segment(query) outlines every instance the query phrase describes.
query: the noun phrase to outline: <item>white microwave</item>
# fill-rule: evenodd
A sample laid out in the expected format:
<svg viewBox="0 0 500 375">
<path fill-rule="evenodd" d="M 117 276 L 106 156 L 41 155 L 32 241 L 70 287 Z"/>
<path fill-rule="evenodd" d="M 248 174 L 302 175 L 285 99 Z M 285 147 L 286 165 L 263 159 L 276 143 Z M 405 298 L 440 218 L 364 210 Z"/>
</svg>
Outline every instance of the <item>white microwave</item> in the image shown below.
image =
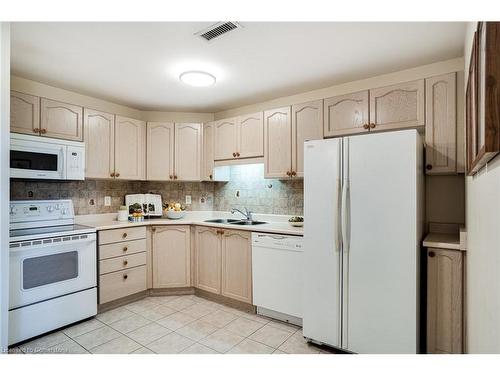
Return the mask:
<svg viewBox="0 0 500 375">
<path fill-rule="evenodd" d="M 10 178 L 38 179 L 71 180 L 84 180 L 85 176 L 85 144 L 81 142 L 63 140 L 11 133 L 10 140 Z"/>
</svg>

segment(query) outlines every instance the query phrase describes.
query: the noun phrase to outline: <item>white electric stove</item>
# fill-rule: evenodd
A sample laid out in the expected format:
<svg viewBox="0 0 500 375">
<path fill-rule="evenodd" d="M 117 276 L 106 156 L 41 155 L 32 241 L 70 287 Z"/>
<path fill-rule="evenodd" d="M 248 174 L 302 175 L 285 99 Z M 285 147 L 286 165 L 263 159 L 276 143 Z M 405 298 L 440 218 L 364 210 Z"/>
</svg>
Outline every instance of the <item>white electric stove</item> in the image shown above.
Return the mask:
<svg viewBox="0 0 500 375">
<path fill-rule="evenodd" d="M 72 200 L 41 200 L 37 201 L 10 201 L 10 232 L 9 251 L 10 255 L 9 296 L 9 346 L 92 316 L 97 315 L 97 267 L 96 232 L 95 228 L 74 224 L 74 212 Z"/>
</svg>

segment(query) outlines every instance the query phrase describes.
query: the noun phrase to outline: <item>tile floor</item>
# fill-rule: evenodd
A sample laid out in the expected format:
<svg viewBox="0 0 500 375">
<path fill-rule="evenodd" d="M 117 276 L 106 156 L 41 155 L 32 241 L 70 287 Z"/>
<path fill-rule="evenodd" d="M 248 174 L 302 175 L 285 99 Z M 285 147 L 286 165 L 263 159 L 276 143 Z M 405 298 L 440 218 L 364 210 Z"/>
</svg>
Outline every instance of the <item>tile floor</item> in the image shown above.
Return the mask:
<svg viewBox="0 0 500 375">
<path fill-rule="evenodd" d="M 169 296 L 147 297 L 141 300 L 100 314 L 94 318 L 11 348 L 10 353 L 26 353 L 79 354 L 86 353 L 119 354 L 133 353 L 138 354 L 174 354 L 178 353 L 201 354 L 231 353 L 236 354 L 320 354 L 329 352 L 319 347 L 307 343 L 302 336 L 302 331 L 299 327 L 241 311 L 195 296 Z"/>
</svg>

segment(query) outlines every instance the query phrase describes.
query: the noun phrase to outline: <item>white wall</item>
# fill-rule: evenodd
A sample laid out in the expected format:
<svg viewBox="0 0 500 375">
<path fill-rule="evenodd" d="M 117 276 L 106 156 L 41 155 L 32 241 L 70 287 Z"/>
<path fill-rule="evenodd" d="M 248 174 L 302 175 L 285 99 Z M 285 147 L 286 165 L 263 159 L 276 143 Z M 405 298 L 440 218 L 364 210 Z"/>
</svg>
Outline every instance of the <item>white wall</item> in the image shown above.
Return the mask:
<svg viewBox="0 0 500 375">
<path fill-rule="evenodd" d="M 8 334 L 8 262 L 9 258 L 8 245 L 8 229 L 9 217 L 8 213 L 9 197 L 9 137 L 9 128 L 10 96 L 9 92 L 10 82 L 10 24 L 0 22 L 0 353 L 7 348 Z"/>
<path fill-rule="evenodd" d="M 467 349 L 469 353 L 500 353 L 500 156 L 497 156 L 473 177 L 466 177 L 466 223 L 468 235 L 467 262 L 467 280 L 466 284 L 467 298 L 467 309 L 466 313 L 467 325 Z M 468 24 L 466 35 L 465 46 L 465 64 L 467 73 L 473 34 L 476 27 L 476 22 Z"/>
</svg>

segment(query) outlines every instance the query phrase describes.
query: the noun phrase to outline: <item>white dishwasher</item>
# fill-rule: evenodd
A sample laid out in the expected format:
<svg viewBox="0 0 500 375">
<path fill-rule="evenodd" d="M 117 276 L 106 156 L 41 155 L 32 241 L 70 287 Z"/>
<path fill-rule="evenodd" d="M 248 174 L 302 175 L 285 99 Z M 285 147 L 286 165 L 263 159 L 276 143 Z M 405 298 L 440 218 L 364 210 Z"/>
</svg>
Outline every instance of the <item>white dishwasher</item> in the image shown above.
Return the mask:
<svg viewBox="0 0 500 375">
<path fill-rule="evenodd" d="M 263 315 L 297 324 L 302 326 L 302 288 L 303 280 L 302 276 L 303 270 L 303 238 L 299 236 L 287 236 L 274 234 L 252 233 L 252 258 L 253 302 L 257 307 L 257 313 Z"/>
</svg>

